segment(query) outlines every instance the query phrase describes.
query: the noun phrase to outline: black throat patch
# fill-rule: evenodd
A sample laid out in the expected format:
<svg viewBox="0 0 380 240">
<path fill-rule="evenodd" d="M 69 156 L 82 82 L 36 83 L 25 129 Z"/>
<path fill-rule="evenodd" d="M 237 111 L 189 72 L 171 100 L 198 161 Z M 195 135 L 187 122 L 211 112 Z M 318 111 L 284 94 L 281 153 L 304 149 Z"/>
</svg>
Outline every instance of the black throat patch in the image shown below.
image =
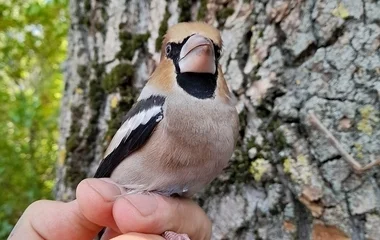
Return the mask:
<svg viewBox="0 0 380 240">
<path fill-rule="evenodd" d="M 177 73 L 177 82 L 180 87 L 189 94 L 197 98 L 202 99 L 212 98 L 216 95 L 214 95 L 217 83 L 217 74 L 205 73 L 201 73 L 188 72 L 184 73 Z"/>
</svg>

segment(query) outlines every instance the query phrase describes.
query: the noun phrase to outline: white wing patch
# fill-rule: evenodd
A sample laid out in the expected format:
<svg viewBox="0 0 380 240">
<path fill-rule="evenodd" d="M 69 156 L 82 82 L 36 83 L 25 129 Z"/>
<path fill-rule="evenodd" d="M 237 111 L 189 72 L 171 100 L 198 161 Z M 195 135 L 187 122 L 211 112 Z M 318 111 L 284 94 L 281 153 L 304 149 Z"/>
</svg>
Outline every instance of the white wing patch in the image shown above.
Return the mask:
<svg viewBox="0 0 380 240">
<path fill-rule="evenodd" d="M 126 120 L 116 133 L 110 143 L 105 153 L 105 154 L 104 158 L 110 154 L 121 142 L 123 138 L 127 138 L 133 130 L 135 130 L 138 126 L 147 124 L 147 122 L 162 111 L 160 106 L 153 106 L 152 108 L 146 109 L 137 113 L 137 114 L 130 118 Z"/>
</svg>

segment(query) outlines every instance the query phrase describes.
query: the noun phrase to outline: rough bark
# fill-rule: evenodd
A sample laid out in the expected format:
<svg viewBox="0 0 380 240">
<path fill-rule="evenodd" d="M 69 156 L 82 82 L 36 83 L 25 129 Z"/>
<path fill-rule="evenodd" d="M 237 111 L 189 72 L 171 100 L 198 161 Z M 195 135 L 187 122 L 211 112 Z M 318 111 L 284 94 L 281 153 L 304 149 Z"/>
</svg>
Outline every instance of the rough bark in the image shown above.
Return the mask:
<svg viewBox="0 0 380 240">
<path fill-rule="evenodd" d="M 339 1 L 307 0 L 267 0 L 243 1 L 203 0 L 199 1 L 129 0 L 72 0 L 70 4 L 71 23 L 68 58 L 65 64 L 65 91 L 62 105 L 60 149 L 56 193 L 57 199 L 68 200 L 73 198 L 76 185 L 84 178 L 92 176 L 110 139 L 157 63 L 158 55 L 156 47 L 167 27 L 179 21 L 202 19 L 216 26 L 221 30 L 224 43 L 224 51 L 221 63 L 230 87 L 236 95 L 241 124 L 241 137 L 228 170 L 195 198 L 214 222 L 213 239 L 305 239 L 344 240 L 378 239 L 380 235 L 380 182 L 379 166 L 358 175 L 337 150 L 332 146 L 324 135 L 312 125 L 308 116 L 311 110 L 347 151 L 363 166 L 376 160 L 380 154 L 379 96 L 380 92 L 380 2 L 375 0 L 343 0 Z"/>
</svg>

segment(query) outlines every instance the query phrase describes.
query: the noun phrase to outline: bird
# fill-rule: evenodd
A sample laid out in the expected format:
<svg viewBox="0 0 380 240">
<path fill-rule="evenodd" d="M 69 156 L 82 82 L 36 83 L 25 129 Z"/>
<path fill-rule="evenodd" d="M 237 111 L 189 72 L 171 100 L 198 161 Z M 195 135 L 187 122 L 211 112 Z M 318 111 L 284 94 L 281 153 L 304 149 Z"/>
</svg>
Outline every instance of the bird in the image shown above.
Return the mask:
<svg viewBox="0 0 380 240">
<path fill-rule="evenodd" d="M 132 193 L 155 193 L 170 197 L 184 197 L 189 198 L 201 190 L 219 175 L 228 165 L 229 160 L 233 154 L 238 137 L 239 127 L 239 121 L 234 99 L 225 79 L 219 62 L 222 50 L 222 41 L 220 33 L 215 27 L 203 22 L 182 22 L 174 25 L 169 28 L 163 38 L 161 50 L 160 61 L 143 88 L 136 102 L 127 113 L 120 127 L 114 135 L 94 176 L 96 178 L 109 178 Z"/>
</svg>

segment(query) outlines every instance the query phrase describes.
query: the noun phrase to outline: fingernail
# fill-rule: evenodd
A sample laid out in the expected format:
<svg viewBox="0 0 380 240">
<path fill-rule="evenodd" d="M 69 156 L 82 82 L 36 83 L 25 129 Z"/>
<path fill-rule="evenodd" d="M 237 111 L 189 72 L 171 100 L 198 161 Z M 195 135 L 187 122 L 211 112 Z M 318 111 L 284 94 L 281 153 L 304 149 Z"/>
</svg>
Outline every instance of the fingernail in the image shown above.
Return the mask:
<svg viewBox="0 0 380 240">
<path fill-rule="evenodd" d="M 151 215 L 155 212 L 158 206 L 157 198 L 153 195 L 134 194 L 136 195 L 125 195 L 124 198 L 126 200 L 132 205 L 135 207 L 135 208 L 143 217 Z"/>
<path fill-rule="evenodd" d="M 105 201 L 114 201 L 117 197 L 121 195 L 121 191 L 119 187 L 114 183 L 110 180 L 96 179 L 88 179 L 87 182 L 91 187 L 103 197 Z"/>
</svg>

